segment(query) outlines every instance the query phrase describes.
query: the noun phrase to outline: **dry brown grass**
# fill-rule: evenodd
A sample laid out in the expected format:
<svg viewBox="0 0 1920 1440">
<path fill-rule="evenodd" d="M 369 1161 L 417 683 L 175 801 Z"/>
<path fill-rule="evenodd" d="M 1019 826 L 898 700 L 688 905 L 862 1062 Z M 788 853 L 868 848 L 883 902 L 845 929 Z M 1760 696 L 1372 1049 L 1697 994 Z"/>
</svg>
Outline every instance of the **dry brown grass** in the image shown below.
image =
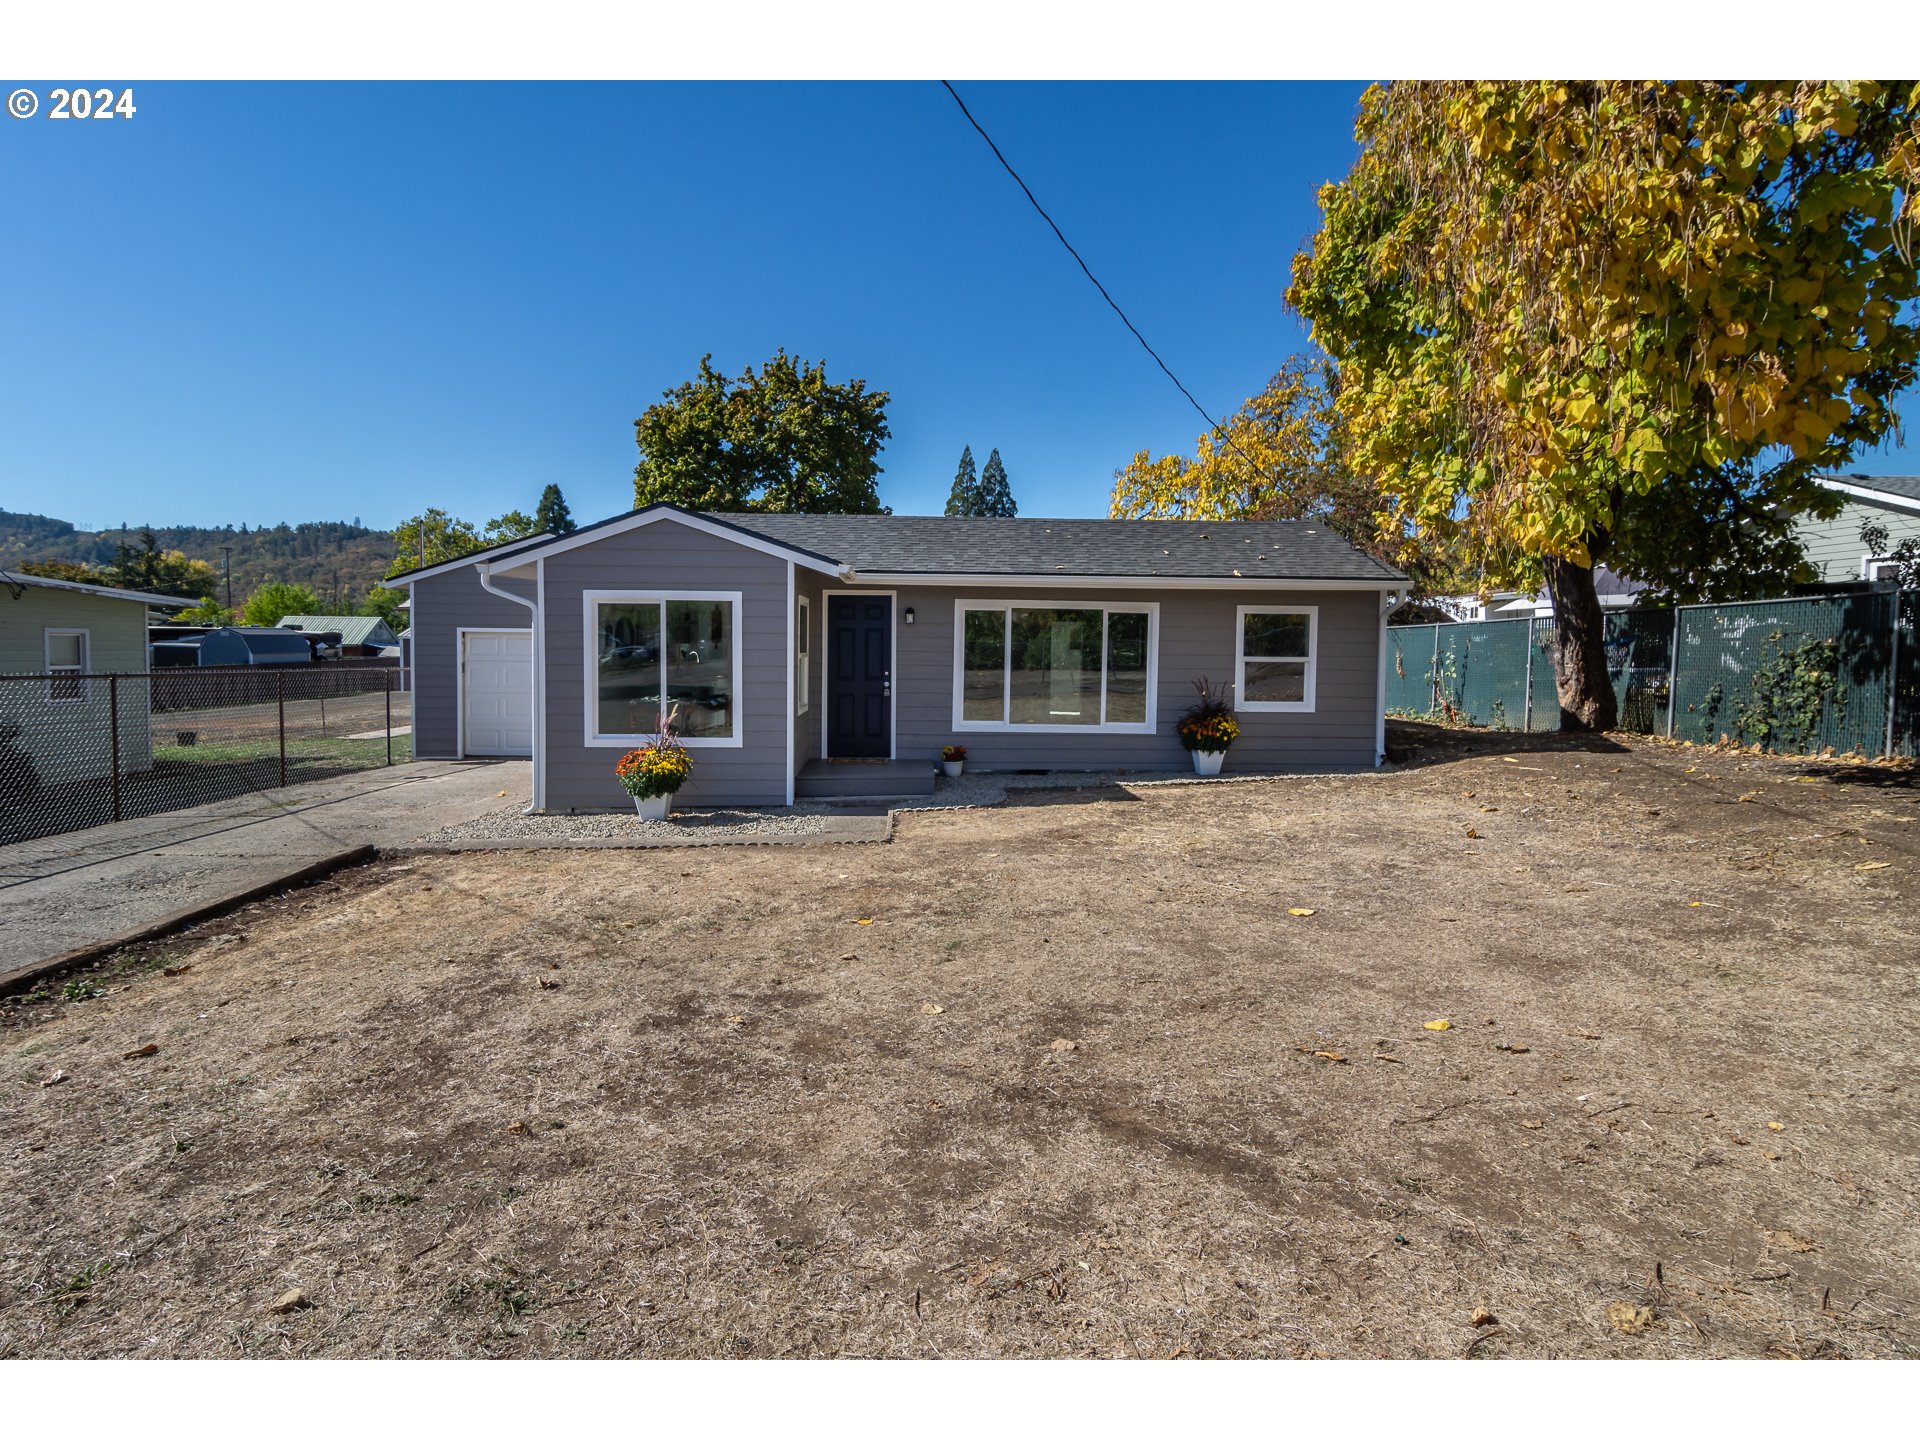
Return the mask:
<svg viewBox="0 0 1920 1440">
<path fill-rule="evenodd" d="M 1474 738 L 1431 744 L 1428 764 L 1396 775 L 1042 797 L 1004 810 L 905 816 L 892 846 L 464 855 L 381 863 L 120 960 L 98 975 L 105 998 L 13 1004 L 0 1031 L 0 1350 L 17 1355 L 1103 1355 L 1911 1355 L 1919 1345 L 1913 1040 L 1920 803 L 1899 776 L 1865 771 L 1805 784 L 1801 767 L 1649 747 L 1487 754 Z M 1652 1308 L 1654 1327 L 1628 1336 L 1605 1317 L 1611 1301 Z M 292 1286 L 312 1308 L 271 1313 Z"/>
</svg>

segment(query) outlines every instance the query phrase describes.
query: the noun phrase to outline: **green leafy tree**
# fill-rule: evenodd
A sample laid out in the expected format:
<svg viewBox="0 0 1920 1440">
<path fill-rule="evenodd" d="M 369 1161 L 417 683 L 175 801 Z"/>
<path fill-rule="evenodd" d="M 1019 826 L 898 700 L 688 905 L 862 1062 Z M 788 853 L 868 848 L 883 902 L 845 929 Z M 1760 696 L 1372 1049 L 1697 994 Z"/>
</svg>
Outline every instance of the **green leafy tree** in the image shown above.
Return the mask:
<svg viewBox="0 0 1920 1440">
<path fill-rule="evenodd" d="M 387 578 L 412 569 L 457 559 L 483 547 L 486 543 L 471 523 L 457 518 L 438 508 L 429 508 L 423 514 L 406 519 L 394 532 L 395 555 L 386 572 Z"/>
<path fill-rule="evenodd" d="M 1544 579 L 1558 618 L 1557 689 L 1565 728 L 1611 728 L 1616 719 L 1593 566 L 1704 594 L 1742 566 L 1786 564 L 1778 516 L 1835 513 L 1835 497 L 1811 482 L 1893 429 L 1892 397 L 1913 379 L 1920 338 L 1914 315 L 1920 89 L 1909 82 L 1697 83 L 1419 82 L 1369 90 L 1356 127 L 1362 150 L 1348 178 L 1321 191 L 1322 228 L 1295 260 L 1288 298 L 1340 369 L 1339 406 L 1357 467 L 1391 487 L 1412 525 L 1474 553 L 1490 575 Z"/>
<path fill-rule="evenodd" d="M 320 613 L 323 608 L 315 592 L 307 586 L 280 582 L 270 582 L 256 589 L 246 600 L 240 611 L 241 622 L 250 626 L 276 626 L 285 615 Z"/>
<path fill-rule="evenodd" d="M 363 616 L 376 616 L 383 620 L 397 637 L 407 626 L 407 611 L 401 608 L 406 596 L 403 591 L 375 584 L 368 590 L 356 613 Z"/>
<path fill-rule="evenodd" d="M 802 362 L 780 351 L 757 372 L 750 366 L 735 380 L 712 369 L 710 355 L 701 359 L 698 377 L 670 390 L 634 423 L 641 458 L 635 470 L 635 506 L 667 501 L 698 510 L 828 513 L 884 513 L 877 496 L 878 452 L 890 433 L 884 417 L 889 392 L 868 390 L 864 379 L 838 384 L 828 381 L 823 362 Z"/>
<path fill-rule="evenodd" d="M 562 535 L 571 534 L 577 527 L 558 484 L 549 483 L 544 489 L 537 506 L 534 519 L 536 529 L 541 532 Z"/>
<path fill-rule="evenodd" d="M 172 623 L 193 625 L 227 626 L 235 623 L 236 615 L 233 610 L 212 599 L 203 599 L 197 605 L 177 612 L 169 618 Z"/>
<path fill-rule="evenodd" d="M 945 508 L 945 515 L 951 517 L 975 515 L 980 493 L 980 485 L 970 445 L 964 445 Z"/>
<path fill-rule="evenodd" d="M 139 547 L 118 543 L 109 583 L 123 588 L 154 594 L 211 599 L 216 591 L 219 576 L 206 561 L 190 559 L 180 552 L 162 549 L 153 530 L 143 526 L 137 533 L 140 541 Z"/>
<path fill-rule="evenodd" d="M 1018 508 L 1011 492 L 1005 469 L 998 450 L 994 448 L 991 452 L 982 473 L 974 509 L 970 512 L 977 515 L 1010 518 L 1017 516 Z"/>
<path fill-rule="evenodd" d="M 541 532 L 535 519 L 517 510 L 512 510 L 486 523 L 483 534 L 484 544 L 491 545 L 527 538 Z"/>
</svg>

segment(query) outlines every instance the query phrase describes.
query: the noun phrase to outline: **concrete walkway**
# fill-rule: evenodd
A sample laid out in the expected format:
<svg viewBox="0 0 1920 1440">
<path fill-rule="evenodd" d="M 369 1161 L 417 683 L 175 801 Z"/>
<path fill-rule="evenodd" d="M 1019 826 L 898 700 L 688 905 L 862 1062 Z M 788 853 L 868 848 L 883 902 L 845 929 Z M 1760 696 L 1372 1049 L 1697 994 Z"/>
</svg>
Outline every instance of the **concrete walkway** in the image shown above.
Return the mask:
<svg viewBox="0 0 1920 1440">
<path fill-rule="evenodd" d="M 422 761 L 248 795 L 212 804 L 0 847 L 0 985 L 76 950 L 139 933 L 201 908 L 233 901 L 344 859 L 365 846 L 392 846 L 526 798 L 530 792 L 530 762 Z"/>
</svg>

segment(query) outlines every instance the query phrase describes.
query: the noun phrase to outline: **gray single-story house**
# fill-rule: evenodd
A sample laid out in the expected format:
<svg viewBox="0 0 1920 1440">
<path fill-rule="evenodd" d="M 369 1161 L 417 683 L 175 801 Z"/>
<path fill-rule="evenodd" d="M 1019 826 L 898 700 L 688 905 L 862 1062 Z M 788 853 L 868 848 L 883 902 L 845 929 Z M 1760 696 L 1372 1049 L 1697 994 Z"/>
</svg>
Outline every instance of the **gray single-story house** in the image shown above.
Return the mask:
<svg viewBox="0 0 1920 1440">
<path fill-rule="evenodd" d="M 1384 756 L 1384 618 L 1408 580 L 1316 523 L 699 513 L 659 503 L 561 535 L 530 536 L 391 578 L 409 591 L 416 756 L 531 755 L 535 810 L 594 810 L 626 807 L 613 765 L 657 726 L 662 698 L 678 707 L 695 770 L 680 804 L 769 806 L 834 794 L 874 793 L 882 776 L 930 775 L 944 745 L 965 745 L 970 769 L 1174 769 L 1188 763 L 1174 728 L 1202 676 L 1230 692 L 1242 733 L 1227 759 L 1227 773 L 1373 768 Z"/>
</svg>

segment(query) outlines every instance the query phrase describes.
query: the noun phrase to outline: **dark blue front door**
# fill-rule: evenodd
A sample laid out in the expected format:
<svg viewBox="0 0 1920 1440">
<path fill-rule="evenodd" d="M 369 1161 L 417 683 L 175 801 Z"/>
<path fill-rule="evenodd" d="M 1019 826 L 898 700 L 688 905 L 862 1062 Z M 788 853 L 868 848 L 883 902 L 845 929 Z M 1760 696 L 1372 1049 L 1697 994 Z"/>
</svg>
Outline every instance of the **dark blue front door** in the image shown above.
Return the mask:
<svg viewBox="0 0 1920 1440">
<path fill-rule="evenodd" d="M 891 596 L 828 596 L 828 754 L 830 758 L 889 758 L 891 747 Z"/>
</svg>

